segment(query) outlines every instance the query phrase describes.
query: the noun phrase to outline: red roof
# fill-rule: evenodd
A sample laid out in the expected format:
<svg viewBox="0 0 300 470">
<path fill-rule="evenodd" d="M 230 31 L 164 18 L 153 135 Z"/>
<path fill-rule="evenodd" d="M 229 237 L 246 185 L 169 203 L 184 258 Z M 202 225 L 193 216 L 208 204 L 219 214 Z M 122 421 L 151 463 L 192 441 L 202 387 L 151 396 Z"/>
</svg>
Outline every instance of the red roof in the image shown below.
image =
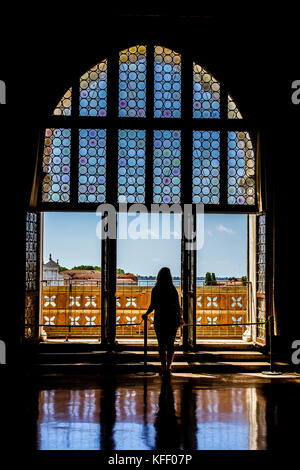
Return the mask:
<svg viewBox="0 0 300 470">
<path fill-rule="evenodd" d="M 66 270 L 59 273 L 67 280 L 71 279 L 78 280 L 101 280 L 101 272 L 96 270 Z M 120 281 L 127 281 L 131 283 L 134 282 L 135 284 L 138 280 L 137 276 L 131 273 L 118 273 L 117 276 L 117 282 Z"/>
<path fill-rule="evenodd" d="M 91 279 L 96 280 L 100 280 L 101 278 L 101 272 L 96 270 L 65 270 L 60 273 L 64 278 L 65 279 L 74 279 L 89 280 Z"/>
</svg>

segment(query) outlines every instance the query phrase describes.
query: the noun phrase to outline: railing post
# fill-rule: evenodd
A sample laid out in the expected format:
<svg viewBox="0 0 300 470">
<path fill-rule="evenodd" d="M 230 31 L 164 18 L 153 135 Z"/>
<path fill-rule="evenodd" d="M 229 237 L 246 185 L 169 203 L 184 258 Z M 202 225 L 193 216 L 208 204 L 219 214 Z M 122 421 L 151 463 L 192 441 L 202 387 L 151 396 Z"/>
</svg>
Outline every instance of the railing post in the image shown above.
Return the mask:
<svg viewBox="0 0 300 470">
<path fill-rule="evenodd" d="M 144 368 L 146 372 L 147 366 L 147 346 L 148 328 L 148 322 L 147 317 L 144 321 Z"/>
<path fill-rule="evenodd" d="M 147 345 L 148 327 L 148 320 L 147 316 L 144 320 L 144 369 L 145 370 L 136 372 L 136 375 L 145 376 L 151 376 L 156 375 L 156 373 L 151 371 L 147 371 Z"/>
<path fill-rule="evenodd" d="M 66 324 L 68 324 L 69 325 L 66 330 L 66 335 L 65 342 L 68 342 L 68 338 L 70 330 L 70 316 L 68 313 L 67 316 L 68 320 Z M 68 299 L 67 301 L 70 306 L 70 297 L 72 290 L 72 282 L 70 279 L 69 284 L 69 290 Z M 71 315 L 72 313 L 72 305 L 71 308 Z"/>
</svg>

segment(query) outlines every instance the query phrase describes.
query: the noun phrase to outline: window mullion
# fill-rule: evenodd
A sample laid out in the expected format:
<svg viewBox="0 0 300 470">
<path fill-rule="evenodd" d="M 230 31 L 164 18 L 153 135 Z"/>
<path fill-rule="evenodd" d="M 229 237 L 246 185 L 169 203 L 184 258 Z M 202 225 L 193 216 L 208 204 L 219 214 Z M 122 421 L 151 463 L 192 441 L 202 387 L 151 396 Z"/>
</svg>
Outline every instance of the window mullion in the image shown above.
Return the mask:
<svg viewBox="0 0 300 470">
<path fill-rule="evenodd" d="M 149 208 L 153 200 L 153 129 L 148 129 L 146 132 L 146 158 L 145 181 L 145 203 Z M 154 45 L 147 45 L 147 59 L 146 82 L 146 119 L 152 118 L 153 114 L 154 100 Z M 143 120 L 138 121 L 142 124 Z"/>
<path fill-rule="evenodd" d="M 220 122 L 221 126 L 220 135 L 220 205 L 227 205 L 227 189 L 228 185 L 227 174 L 228 147 L 227 140 L 227 126 L 224 128 Z M 220 116 L 221 122 L 227 122 L 227 115 L 228 111 L 227 106 L 227 88 L 225 84 L 221 82 L 220 93 Z"/>
<path fill-rule="evenodd" d="M 146 157 L 145 180 L 145 202 L 148 208 L 153 202 L 153 137 L 153 131 L 149 130 L 146 133 Z"/>
<path fill-rule="evenodd" d="M 193 62 L 187 50 L 186 53 L 181 55 L 181 118 L 179 121 L 179 125 L 181 129 L 181 204 L 192 203 L 192 161 L 193 157 L 192 144 L 192 128 L 189 126 L 182 127 L 183 123 L 192 119 L 192 107 L 193 85 Z"/>
<path fill-rule="evenodd" d="M 107 110 L 107 115 L 109 119 L 116 119 L 118 116 L 119 91 L 119 53 L 116 49 L 111 55 L 108 60 L 107 69 L 107 95 L 108 99 Z"/>
<path fill-rule="evenodd" d="M 106 171 L 107 175 L 106 180 L 106 202 L 114 205 L 117 204 L 118 196 L 117 194 L 118 190 L 118 133 L 118 129 L 107 129 L 107 150 Z"/>
<path fill-rule="evenodd" d="M 70 201 L 72 205 L 76 205 L 78 202 L 78 184 L 79 172 L 78 174 L 79 168 L 79 129 L 74 127 L 71 130 L 71 151 L 70 174 Z"/>
<path fill-rule="evenodd" d="M 78 202 L 78 186 L 79 154 L 79 130 L 77 126 L 73 126 L 75 127 L 71 127 L 71 147 L 70 170 L 70 201 L 71 205 L 76 205 Z M 78 118 L 79 114 L 79 79 L 76 79 L 72 84 L 72 108 L 71 112 L 74 117 Z"/>
<path fill-rule="evenodd" d="M 118 173 L 118 126 L 120 122 L 118 118 L 119 88 L 119 50 L 114 50 L 108 61 L 107 91 L 108 95 L 108 118 L 114 120 L 114 125 L 108 128 L 104 126 L 107 130 L 107 143 L 106 178 L 106 202 L 116 205 L 117 203 Z"/>
</svg>

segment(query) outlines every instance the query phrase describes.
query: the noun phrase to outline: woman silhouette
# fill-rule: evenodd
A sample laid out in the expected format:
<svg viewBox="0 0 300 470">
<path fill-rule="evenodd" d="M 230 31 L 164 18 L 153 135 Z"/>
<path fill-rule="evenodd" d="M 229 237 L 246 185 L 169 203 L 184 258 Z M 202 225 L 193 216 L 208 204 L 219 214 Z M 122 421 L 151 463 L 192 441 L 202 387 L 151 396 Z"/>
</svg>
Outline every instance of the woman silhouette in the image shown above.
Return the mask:
<svg viewBox="0 0 300 470">
<path fill-rule="evenodd" d="M 162 267 L 157 276 L 156 283 L 152 290 L 151 297 L 151 303 L 146 313 L 142 315 L 143 320 L 155 309 L 154 320 L 154 326 L 158 342 L 160 360 L 161 362 L 161 374 L 169 374 L 172 368 L 172 363 L 174 355 L 174 343 L 177 330 L 180 325 L 184 323 L 183 318 L 182 320 L 178 294 L 173 282 L 169 267 Z"/>
</svg>

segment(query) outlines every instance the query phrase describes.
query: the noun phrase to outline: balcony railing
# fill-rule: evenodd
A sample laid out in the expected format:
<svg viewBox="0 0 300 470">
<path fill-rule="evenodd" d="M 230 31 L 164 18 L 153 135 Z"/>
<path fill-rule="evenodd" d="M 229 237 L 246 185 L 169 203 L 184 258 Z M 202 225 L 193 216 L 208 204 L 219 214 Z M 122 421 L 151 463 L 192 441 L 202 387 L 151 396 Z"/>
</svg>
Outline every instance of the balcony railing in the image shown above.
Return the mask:
<svg viewBox="0 0 300 470">
<path fill-rule="evenodd" d="M 249 321 L 248 310 L 249 301 L 251 297 L 250 282 L 245 285 L 226 285 L 204 286 L 197 286 L 196 291 L 196 331 L 197 337 L 205 337 L 209 336 L 216 337 L 228 337 L 233 336 L 241 337 L 246 328 L 245 323 Z"/>
<path fill-rule="evenodd" d="M 54 281 L 46 281 L 42 281 L 41 322 L 48 338 L 61 337 L 101 337 L 101 286 L 99 281 L 76 281 Z M 249 322 L 248 307 L 251 294 L 250 282 L 245 285 L 235 285 L 197 286 L 196 293 L 196 331 L 197 337 L 241 337 L 246 328 L 245 323 Z M 117 285 L 116 294 L 116 315 L 117 337 L 142 337 L 144 332 L 144 322 L 142 322 L 142 315 L 147 309 L 150 303 L 152 285 L 123 285 Z M 153 324 L 154 311 L 149 317 L 148 333 L 150 337 L 155 335 Z M 181 295 L 181 287 L 176 287 L 180 299 Z"/>
</svg>

